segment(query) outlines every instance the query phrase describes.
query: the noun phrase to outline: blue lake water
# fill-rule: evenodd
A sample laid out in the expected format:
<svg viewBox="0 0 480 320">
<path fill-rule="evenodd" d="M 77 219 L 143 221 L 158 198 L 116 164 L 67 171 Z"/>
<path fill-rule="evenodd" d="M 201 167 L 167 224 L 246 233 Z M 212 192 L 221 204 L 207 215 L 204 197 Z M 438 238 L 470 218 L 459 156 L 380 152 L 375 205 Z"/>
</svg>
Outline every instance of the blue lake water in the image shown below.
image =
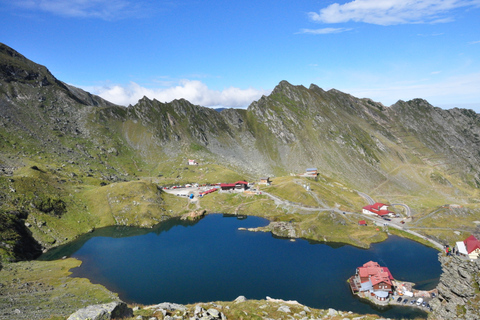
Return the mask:
<svg viewBox="0 0 480 320">
<path fill-rule="evenodd" d="M 252 216 L 245 219 L 227 218 L 215 213 L 195 223 L 173 219 L 162 223 L 152 230 L 129 227 L 111 227 L 97 230 L 66 246 L 57 248 L 40 257 L 45 260 L 57 259 L 63 256 L 75 257 L 83 262 L 81 266 L 72 270 L 73 276 L 90 278 L 93 283 L 99 283 L 116 292 L 124 301 L 145 304 L 154 304 L 162 302 L 190 303 L 214 301 L 230 301 L 242 294 L 249 299 L 264 299 L 268 296 L 279 299 L 295 300 L 310 307 L 367 313 L 374 313 L 393 318 L 412 318 L 427 315 L 418 309 L 402 306 L 381 308 L 372 305 L 353 296 L 346 280 L 355 273 L 356 268 L 371 260 L 388 267 L 396 279 L 415 282 L 418 289 L 432 289 L 437 285 L 441 270 L 437 251 L 410 240 L 394 236 L 381 243 L 374 244 L 367 250 L 340 244 L 313 243 L 305 240 L 292 241 L 277 238 L 268 233 L 238 231 L 239 227 L 249 228 L 267 225 L 268 220 Z"/>
</svg>

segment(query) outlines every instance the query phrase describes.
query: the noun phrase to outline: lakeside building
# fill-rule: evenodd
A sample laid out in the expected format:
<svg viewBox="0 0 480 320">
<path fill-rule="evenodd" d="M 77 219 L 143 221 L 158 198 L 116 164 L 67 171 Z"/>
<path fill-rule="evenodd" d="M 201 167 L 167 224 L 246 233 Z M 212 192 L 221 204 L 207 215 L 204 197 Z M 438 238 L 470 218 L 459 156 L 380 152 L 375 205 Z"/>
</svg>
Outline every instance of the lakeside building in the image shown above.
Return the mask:
<svg viewBox="0 0 480 320">
<path fill-rule="evenodd" d="M 237 181 L 237 182 L 229 184 L 227 183 L 221 183 L 220 186 L 221 190 L 224 191 L 234 191 L 232 190 L 239 191 L 245 191 L 248 187 L 248 183 L 245 181 Z"/>
<path fill-rule="evenodd" d="M 366 298 L 371 298 L 375 302 L 388 302 L 388 297 L 392 294 L 394 289 L 393 282 L 394 279 L 388 268 L 380 266 L 377 262 L 371 261 L 356 269 L 356 274 L 349 279 L 349 283 L 353 293 Z"/>
<path fill-rule="evenodd" d="M 393 217 L 394 213 L 393 212 L 388 210 L 388 205 L 381 203 L 374 203 L 376 204 L 364 206 L 362 209 L 362 213 L 365 214 L 372 215 L 376 215 L 382 217 L 388 216 Z"/>
<path fill-rule="evenodd" d="M 473 260 L 474 259 L 478 259 L 480 254 L 480 241 L 473 235 L 471 235 L 463 241 L 456 242 L 456 252 L 458 252 L 458 254 Z"/>
</svg>

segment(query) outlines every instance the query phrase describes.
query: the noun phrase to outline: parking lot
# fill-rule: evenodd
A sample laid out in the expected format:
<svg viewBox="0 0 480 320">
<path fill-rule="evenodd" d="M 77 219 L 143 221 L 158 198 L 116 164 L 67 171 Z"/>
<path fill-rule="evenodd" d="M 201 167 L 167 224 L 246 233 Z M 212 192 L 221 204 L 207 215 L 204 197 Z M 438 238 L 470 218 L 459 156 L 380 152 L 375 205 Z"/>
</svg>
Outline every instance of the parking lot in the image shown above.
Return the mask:
<svg viewBox="0 0 480 320">
<path fill-rule="evenodd" d="M 390 304 L 393 305 L 399 305 L 415 307 L 422 309 L 426 311 L 430 311 L 432 310 L 430 305 L 429 302 L 432 298 L 420 298 L 403 296 L 394 295 L 391 299 Z M 434 297 L 434 295 L 436 294 L 432 293 Z"/>
</svg>

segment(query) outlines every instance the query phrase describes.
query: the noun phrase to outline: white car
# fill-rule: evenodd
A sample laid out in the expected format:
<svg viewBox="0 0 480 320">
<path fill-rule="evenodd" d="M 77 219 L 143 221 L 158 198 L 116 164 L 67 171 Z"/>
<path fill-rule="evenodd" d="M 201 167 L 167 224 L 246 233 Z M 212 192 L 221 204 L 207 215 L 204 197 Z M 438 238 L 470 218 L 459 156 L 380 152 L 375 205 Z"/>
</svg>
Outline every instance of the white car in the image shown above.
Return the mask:
<svg viewBox="0 0 480 320">
<path fill-rule="evenodd" d="M 419 298 L 416 303 L 418 307 L 419 306 L 422 304 L 423 300 L 423 298 Z"/>
</svg>

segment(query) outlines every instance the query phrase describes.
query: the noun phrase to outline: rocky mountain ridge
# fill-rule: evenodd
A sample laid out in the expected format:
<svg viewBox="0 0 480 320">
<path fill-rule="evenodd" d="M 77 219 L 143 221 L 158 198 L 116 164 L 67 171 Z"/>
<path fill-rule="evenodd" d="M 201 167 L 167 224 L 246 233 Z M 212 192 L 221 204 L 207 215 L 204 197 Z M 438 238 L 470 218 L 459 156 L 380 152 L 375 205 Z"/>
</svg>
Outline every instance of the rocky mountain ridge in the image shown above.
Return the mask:
<svg viewBox="0 0 480 320">
<path fill-rule="evenodd" d="M 400 192 L 418 191 L 418 183 L 431 184 L 430 176 L 420 176 L 421 166 L 427 167 L 447 180 L 453 178 L 474 188 L 480 186 L 480 155 L 476 151 L 480 146 L 480 116 L 473 111 L 457 109 L 445 110 L 434 107 L 424 100 L 400 101 L 390 107 L 365 99 L 359 99 L 336 90 L 325 91 L 314 85 L 307 88 L 282 81 L 270 94 L 252 103 L 247 110 L 229 109 L 219 111 L 194 105 L 182 99 L 164 103 L 144 97 L 137 104 L 127 107 L 116 106 L 100 98 L 56 80 L 44 67 L 36 65 L 11 49 L 3 45 L 2 49 L 0 110 L 2 117 L 0 124 L 8 134 L 30 140 L 34 145 L 32 152 L 41 152 L 56 145 L 63 146 L 75 144 L 74 150 L 49 150 L 79 159 L 95 157 L 90 149 L 115 149 L 121 158 L 124 153 L 135 152 L 140 161 L 149 162 L 158 157 L 181 157 L 186 155 L 208 158 L 254 175 L 282 175 L 301 172 L 307 167 L 318 167 L 326 174 L 368 192 L 387 180 L 388 188 Z M 415 181 L 400 169 L 408 164 L 421 181 Z M 398 168 L 396 176 L 389 174 Z"/>
</svg>

